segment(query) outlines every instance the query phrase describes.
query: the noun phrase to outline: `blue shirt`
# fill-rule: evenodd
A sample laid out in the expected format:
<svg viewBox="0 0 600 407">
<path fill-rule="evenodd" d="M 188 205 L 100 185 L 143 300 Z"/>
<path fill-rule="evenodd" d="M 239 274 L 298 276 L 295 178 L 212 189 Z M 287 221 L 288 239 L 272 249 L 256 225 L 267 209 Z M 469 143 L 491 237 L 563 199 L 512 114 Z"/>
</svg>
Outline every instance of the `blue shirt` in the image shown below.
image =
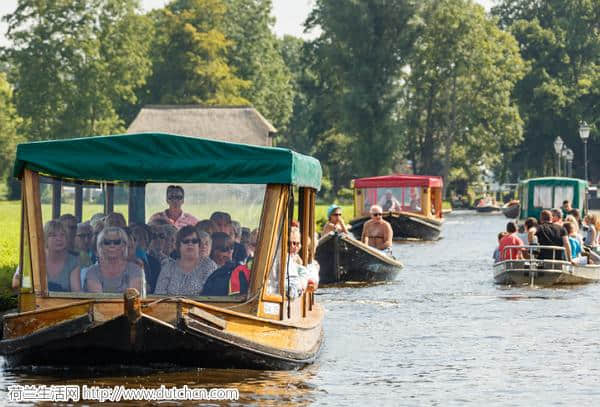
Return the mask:
<svg viewBox="0 0 600 407">
<path fill-rule="evenodd" d="M 571 252 L 571 257 L 574 258 L 578 257 L 581 253 L 582 249 L 579 240 L 574 237 L 569 236 L 568 238 Z"/>
</svg>

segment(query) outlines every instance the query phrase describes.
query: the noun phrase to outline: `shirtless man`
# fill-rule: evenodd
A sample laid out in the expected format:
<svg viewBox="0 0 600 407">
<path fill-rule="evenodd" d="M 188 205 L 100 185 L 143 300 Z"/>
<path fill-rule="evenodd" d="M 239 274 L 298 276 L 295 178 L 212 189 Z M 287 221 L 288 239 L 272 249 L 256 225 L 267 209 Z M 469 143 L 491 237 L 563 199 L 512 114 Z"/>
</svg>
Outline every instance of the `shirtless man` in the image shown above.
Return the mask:
<svg viewBox="0 0 600 407">
<path fill-rule="evenodd" d="M 391 225 L 383 219 L 381 206 L 377 205 L 373 205 L 370 209 L 371 219 L 364 224 L 361 240 L 364 243 L 370 246 L 386 252 L 391 251 L 392 244 L 393 232 Z"/>
</svg>

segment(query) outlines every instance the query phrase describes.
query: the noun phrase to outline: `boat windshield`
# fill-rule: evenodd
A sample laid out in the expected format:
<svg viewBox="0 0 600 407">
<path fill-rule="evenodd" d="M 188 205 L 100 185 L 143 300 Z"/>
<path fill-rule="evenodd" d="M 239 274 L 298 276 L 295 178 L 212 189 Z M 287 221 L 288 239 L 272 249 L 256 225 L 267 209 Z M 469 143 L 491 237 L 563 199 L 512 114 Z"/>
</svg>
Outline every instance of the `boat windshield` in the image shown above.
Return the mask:
<svg viewBox="0 0 600 407">
<path fill-rule="evenodd" d="M 421 187 L 378 187 L 376 188 L 362 188 L 361 193 L 364 198 L 363 211 L 363 215 L 368 215 L 371 206 L 377 204 L 381 206 L 384 211 L 393 211 L 398 212 L 402 211 L 419 213 L 422 211 L 421 206 Z"/>
<path fill-rule="evenodd" d="M 40 184 L 48 290 L 51 295 L 65 295 L 101 297 L 121 296 L 125 288 L 134 287 L 147 296 L 209 297 L 224 301 L 242 300 L 247 292 L 258 235 L 266 185 L 214 184 L 92 184 L 74 183 L 46 178 Z"/>
</svg>

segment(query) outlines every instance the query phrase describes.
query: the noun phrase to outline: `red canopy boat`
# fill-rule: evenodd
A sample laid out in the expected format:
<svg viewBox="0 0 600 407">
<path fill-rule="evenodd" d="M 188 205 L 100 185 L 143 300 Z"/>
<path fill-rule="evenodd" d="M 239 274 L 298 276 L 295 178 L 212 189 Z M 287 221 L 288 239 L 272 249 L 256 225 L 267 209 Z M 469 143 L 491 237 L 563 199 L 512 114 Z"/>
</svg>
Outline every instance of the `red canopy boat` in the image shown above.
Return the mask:
<svg viewBox="0 0 600 407">
<path fill-rule="evenodd" d="M 443 182 L 442 177 L 436 176 L 394 174 L 396 175 L 380 176 L 356 179 L 351 183 L 354 190 L 354 219 L 350 222 L 354 235 L 359 239 L 362 234 L 363 224 L 370 218 L 369 211 L 371 206 L 377 204 L 381 206 L 384 212 L 384 217 L 392 226 L 394 234 L 394 239 L 407 239 L 434 240 L 438 238 L 441 231 L 442 220 L 442 194 Z"/>
</svg>

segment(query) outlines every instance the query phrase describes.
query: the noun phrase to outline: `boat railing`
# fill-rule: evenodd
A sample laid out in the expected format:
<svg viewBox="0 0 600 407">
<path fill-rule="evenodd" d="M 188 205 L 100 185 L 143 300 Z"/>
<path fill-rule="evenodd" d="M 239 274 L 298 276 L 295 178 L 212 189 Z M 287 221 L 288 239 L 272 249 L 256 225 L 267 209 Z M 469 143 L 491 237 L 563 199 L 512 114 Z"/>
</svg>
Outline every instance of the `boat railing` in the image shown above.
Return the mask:
<svg viewBox="0 0 600 407">
<path fill-rule="evenodd" d="M 525 268 L 523 269 L 538 268 L 561 269 L 564 264 L 571 265 L 565 258 L 565 248 L 561 246 L 531 245 L 510 245 L 504 247 L 500 257 L 501 260 L 495 264 L 503 264 L 512 269 Z M 513 257 L 515 249 L 520 249 L 521 256 Z M 542 250 L 545 252 L 545 257 L 539 258 Z"/>
</svg>

